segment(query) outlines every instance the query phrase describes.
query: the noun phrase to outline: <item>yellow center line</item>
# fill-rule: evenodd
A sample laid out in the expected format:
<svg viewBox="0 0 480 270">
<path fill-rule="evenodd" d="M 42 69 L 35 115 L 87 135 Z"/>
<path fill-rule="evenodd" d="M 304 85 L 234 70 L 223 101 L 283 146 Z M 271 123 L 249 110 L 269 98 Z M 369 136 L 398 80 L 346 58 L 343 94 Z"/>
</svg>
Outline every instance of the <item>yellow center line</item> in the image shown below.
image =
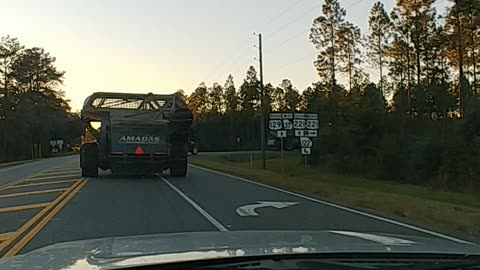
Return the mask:
<svg viewBox="0 0 480 270">
<path fill-rule="evenodd" d="M 0 213 L 17 211 L 33 209 L 46 207 L 47 205 L 48 207 L 49 203 L 37 203 L 39 204 L 35 204 L 16 206 L 4 208 L 0 208 Z"/>
<path fill-rule="evenodd" d="M 69 172 L 60 172 L 48 173 L 44 173 L 35 177 L 28 178 L 31 179 L 42 177 L 58 176 L 61 177 L 63 175 L 69 175 L 74 174 L 79 175 L 80 173 L 80 171 L 74 171 L 76 172 L 71 171 Z"/>
<path fill-rule="evenodd" d="M 72 167 L 65 167 L 53 168 L 48 171 L 61 171 L 76 170 L 80 170 L 80 167 L 79 166 L 76 166 Z"/>
<path fill-rule="evenodd" d="M 69 188 L 61 188 L 59 189 L 41 190 L 36 191 L 24 192 L 18 193 L 6 194 L 0 195 L 0 199 L 17 197 L 21 196 L 25 196 L 41 194 L 45 194 L 58 192 L 62 192 L 67 190 Z"/>
<path fill-rule="evenodd" d="M 67 167 L 57 168 L 53 168 L 47 171 L 48 172 L 54 172 L 69 171 L 73 171 L 80 170 L 80 167 L 78 166 L 76 167 Z"/>
<path fill-rule="evenodd" d="M 60 202 L 70 193 L 84 181 L 80 179 L 65 192 L 64 192 L 59 196 L 52 202 L 38 213 L 35 216 L 25 223 L 15 232 L 15 236 L 5 241 L 0 243 L 0 252 L 13 242 L 16 239 L 28 230 L 34 224 L 47 213 L 56 205 Z"/>
<path fill-rule="evenodd" d="M 62 178 L 66 177 L 77 178 L 81 175 L 77 174 L 66 174 L 64 175 L 51 176 L 45 177 L 39 177 L 26 179 L 23 181 L 35 181 L 46 180 Z"/>
<path fill-rule="evenodd" d="M 4 233 L 0 234 L 0 241 L 2 241 L 7 240 L 11 238 L 15 235 L 15 232 L 7 232 L 9 233 Z"/>
<path fill-rule="evenodd" d="M 78 170 L 69 170 L 65 171 L 57 171 L 47 172 L 39 176 L 42 176 L 40 177 L 46 176 L 50 176 L 60 174 L 71 174 L 76 173 L 78 174 L 82 171 Z"/>
<path fill-rule="evenodd" d="M 38 186 L 55 184 L 72 183 L 77 181 L 79 180 L 63 180 L 61 181 L 53 181 L 47 182 L 33 183 L 17 185 L 10 186 L 6 187 L 6 189 L 21 188 L 25 187 Z"/>
<path fill-rule="evenodd" d="M 29 178 L 16 180 L 2 186 L 0 186 L 0 190 L 2 190 L 6 189 L 10 186 L 21 183 L 28 180 L 28 179 L 33 178 L 42 174 L 43 173 L 47 172 L 50 169 L 46 169 L 39 172 L 32 174 L 34 175 L 29 176 Z"/>
<path fill-rule="evenodd" d="M 73 191 L 68 194 L 63 201 L 59 202 L 57 206 L 50 212 L 31 230 L 14 246 L 7 252 L 5 254 L 2 258 L 7 258 L 11 257 L 15 255 L 33 239 L 46 225 L 76 194 L 87 182 L 88 180 L 85 179 L 78 184 Z M 1 251 L 1 245 L 0 248 Z"/>
<path fill-rule="evenodd" d="M 0 186 L 0 191 L 6 189 L 8 189 L 10 186 L 21 183 L 25 180 L 22 179 L 20 180 L 14 181 L 4 185 Z"/>
<path fill-rule="evenodd" d="M 52 170 L 51 168 L 49 169 L 43 170 L 39 172 L 32 174 L 34 175 L 29 176 L 29 178 L 16 180 L 1 186 L 0 185 L 0 190 L 3 190 L 8 188 L 13 185 L 18 184 L 31 179 L 39 179 L 34 177 L 41 177 L 42 173 L 46 173 Z M 74 171 L 72 170 L 77 169 L 78 172 L 80 168 L 76 167 L 68 167 L 66 168 L 62 168 L 64 169 Z M 78 176 L 78 174 L 74 175 L 77 176 Z M 61 168 L 63 167 L 58 167 Z M 60 177 L 59 175 L 58 177 Z"/>
</svg>

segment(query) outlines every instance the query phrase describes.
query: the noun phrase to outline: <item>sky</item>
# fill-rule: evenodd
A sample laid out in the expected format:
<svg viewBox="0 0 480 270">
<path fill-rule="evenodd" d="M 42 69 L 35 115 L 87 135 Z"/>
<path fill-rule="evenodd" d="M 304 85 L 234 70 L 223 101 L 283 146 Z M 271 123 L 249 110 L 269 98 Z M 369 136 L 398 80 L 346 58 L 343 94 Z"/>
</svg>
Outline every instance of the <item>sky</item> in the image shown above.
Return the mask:
<svg viewBox="0 0 480 270">
<path fill-rule="evenodd" d="M 277 85 L 285 78 L 290 79 L 297 88 L 302 90 L 318 79 L 313 64 L 315 57 L 314 46 L 308 41 L 309 29 L 313 20 L 320 15 L 323 0 L 172 0 L 66 0 L 62 1 L 44 0 L 0 0 L 0 36 L 9 35 L 16 38 L 27 47 L 42 47 L 56 58 L 57 68 L 66 72 L 63 89 L 74 111 L 80 110 L 85 98 L 93 92 L 98 91 L 127 92 L 168 94 L 182 88 L 188 95 L 202 82 L 212 85 L 215 81 L 223 85 L 228 75 L 233 74 L 237 87 L 242 83 L 248 66 L 253 65 L 258 71 L 258 50 L 254 46 L 259 40 L 253 33 L 263 33 L 264 81 Z M 375 0 L 340 0 L 340 4 L 347 10 L 347 19 L 360 27 L 363 34 L 368 32 L 368 13 Z M 389 12 L 393 7 L 395 0 L 383 0 L 385 7 Z M 378 76 L 373 69 L 368 68 L 372 81 Z"/>
</svg>

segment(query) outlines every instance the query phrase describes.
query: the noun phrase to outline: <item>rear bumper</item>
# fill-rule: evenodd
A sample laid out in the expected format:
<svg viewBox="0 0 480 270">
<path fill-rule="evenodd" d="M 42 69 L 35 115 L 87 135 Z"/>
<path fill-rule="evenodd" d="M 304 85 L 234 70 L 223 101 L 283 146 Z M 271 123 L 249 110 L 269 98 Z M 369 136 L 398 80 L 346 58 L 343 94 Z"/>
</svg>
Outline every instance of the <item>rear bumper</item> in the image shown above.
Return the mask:
<svg viewBox="0 0 480 270">
<path fill-rule="evenodd" d="M 161 172 L 169 167 L 169 162 L 170 160 L 168 156 L 157 157 L 151 156 L 124 156 L 120 157 L 116 156 L 111 156 L 110 159 L 111 168 L 113 172 L 130 173 L 136 174 L 137 173 L 157 173 Z"/>
<path fill-rule="evenodd" d="M 153 156 L 148 156 L 110 156 L 110 166 L 113 172 L 128 173 L 128 174 L 151 173 L 160 173 L 170 167 L 170 163 L 175 160 L 170 156 Z"/>
</svg>

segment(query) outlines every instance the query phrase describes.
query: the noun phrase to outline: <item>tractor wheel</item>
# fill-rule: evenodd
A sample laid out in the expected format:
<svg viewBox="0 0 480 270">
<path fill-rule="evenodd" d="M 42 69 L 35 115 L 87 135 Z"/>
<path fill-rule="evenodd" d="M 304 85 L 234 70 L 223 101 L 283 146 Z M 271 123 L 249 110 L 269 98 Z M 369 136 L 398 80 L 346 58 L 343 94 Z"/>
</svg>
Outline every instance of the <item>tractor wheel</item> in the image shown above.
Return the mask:
<svg viewBox="0 0 480 270">
<path fill-rule="evenodd" d="M 82 146 L 81 151 L 81 160 L 82 176 L 85 177 L 97 177 L 98 175 L 98 152 L 97 145 L 93 144 L 87 144 Z"/>
<path fill-rule="evenodd" d="M 170 165 L 170 175 L 174 177 L 182 177 L 186 176 L 188 167 L 188 157 L 187 159 L 188 148 L 186 144 L 182 143 L 171 144 L 170 154 L 172 159 Z"/>
<path fill-rule="evenodd" d="M 174 177 L 182 177 L 186 176 L 187 172 L 188 164 L 187 166 L 187 161 L 186 159 L 184 160 L 179 160 L 172 162 L 171 166 L 170 167 L 170 175 Z"/>
</svg>

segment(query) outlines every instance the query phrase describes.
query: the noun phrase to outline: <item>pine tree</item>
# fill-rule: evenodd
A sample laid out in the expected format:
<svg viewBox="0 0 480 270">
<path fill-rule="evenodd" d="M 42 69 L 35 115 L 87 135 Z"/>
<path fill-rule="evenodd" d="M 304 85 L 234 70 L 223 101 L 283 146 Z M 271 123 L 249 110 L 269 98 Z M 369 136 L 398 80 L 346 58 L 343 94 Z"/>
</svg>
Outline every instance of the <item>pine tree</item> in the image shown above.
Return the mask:
<svg viewBox="0 0 480 270">
<path fill-rule="evenodd" d="M 340 70 L 346 73 L 348 78 L 349 86 L 349 91 L 351 91 L 353 86 L 353 76 L 355 72 L 358 67 L 362 62 L 360 58 L 361 33 L 359 28 L 349 22 L 345 22 L 341 27 L 339 33 L 339 42 L 341 51 L 339 55 L 339 59 L 341 63 Z"/>
<path fill-rule="evenodd" d="M 392 27 L 390 19 L 386 11 L 385 11 L 383 3 L 379 2 L 376 2 L 370 11 L 369 22 L 369 34 L 367 37 L 367 54 L 370 60 L 370 63 L 377 67 L 379 71 L 380 81 L 380 89 L 382 92 L 384 91 L 383 72 L 385 66 L 388 65 L 388 61 L 386 57 L 386 51 L 390 44 L 391 34 L 391 29 Z"/>
<path fill-rule="evenodd" d="M 202 82 L 187 99 L 187 103 L 194 116 L 194 120 L 198 121 L 204 118 L 208 112 L 209 108 L 208 107 L 209 102 L 208 101 L 208 92 L 206 84 Z"/>
<path fill-rule="evenodd" d="M 239 92 L 240 107 L 242 111 L 249 112 L 253 112 L 259 108 L 260 104 L 260 83 L 258 79 L 256 69 L 252 66 L 250 66 L 246 73 L 246 77 L 244 81 L 240 87 Z"/>
<path fill-rule="evenodd" d="M 20 54 L 24 48 L 24 46 L 20 45 L 19 41 L 15 38 L 13 38 L 7 35 L 8 36 L 0 38 L 0 74 L 2 77 L 0 81 L 5 94 L 7 94 L 10 84 L 12 84 L 12 78 L 11 74 L 13 67 L 14 61 Z"/>
<path fill-rule="evenodd" d="M 232 75 L 230 74 L 227 79 L 224 85 L 224 96 L 226 115 L 230 115 L 238 110 L 238 97 L 234 83 L 234 80 Z"/>
<path fill-rule="evenodd" d="M 340 45 L 340 33 L 345 19 L 346 13 L 345 9 L 341 8 L 338 0 L 326 0 L 322 6 L 322 15 L 315 19 L 311 28 L 310 39 L 315 46 L 318 52 L 317 59 L 314 64 L 322 82 L 330 82 L 332 92 L 334 92 L 336 83 L 336 73 L 339 59 L 339 55 L 341 50 Z"/>
<path fill-rule="evenodd" d="M 223 87 L 217 83 L 214 83 L 211 89 L 209 89 L 208 96 L 208 97 L 210 112 L 214 114 L 220 114 L 224 112 L 224 96 Z"/>
<path fill-rule="evenodd" d="M 286 79 L 284 79 L 280 85 L 280 88 L 283 90 L 285 103 L 285 108 L 282 109 L 282 111 L 295 112 L 299 109 L 301 96 L 300 95 L 299 91 L 294 87 L 290 80 Z"/>
</svg>

